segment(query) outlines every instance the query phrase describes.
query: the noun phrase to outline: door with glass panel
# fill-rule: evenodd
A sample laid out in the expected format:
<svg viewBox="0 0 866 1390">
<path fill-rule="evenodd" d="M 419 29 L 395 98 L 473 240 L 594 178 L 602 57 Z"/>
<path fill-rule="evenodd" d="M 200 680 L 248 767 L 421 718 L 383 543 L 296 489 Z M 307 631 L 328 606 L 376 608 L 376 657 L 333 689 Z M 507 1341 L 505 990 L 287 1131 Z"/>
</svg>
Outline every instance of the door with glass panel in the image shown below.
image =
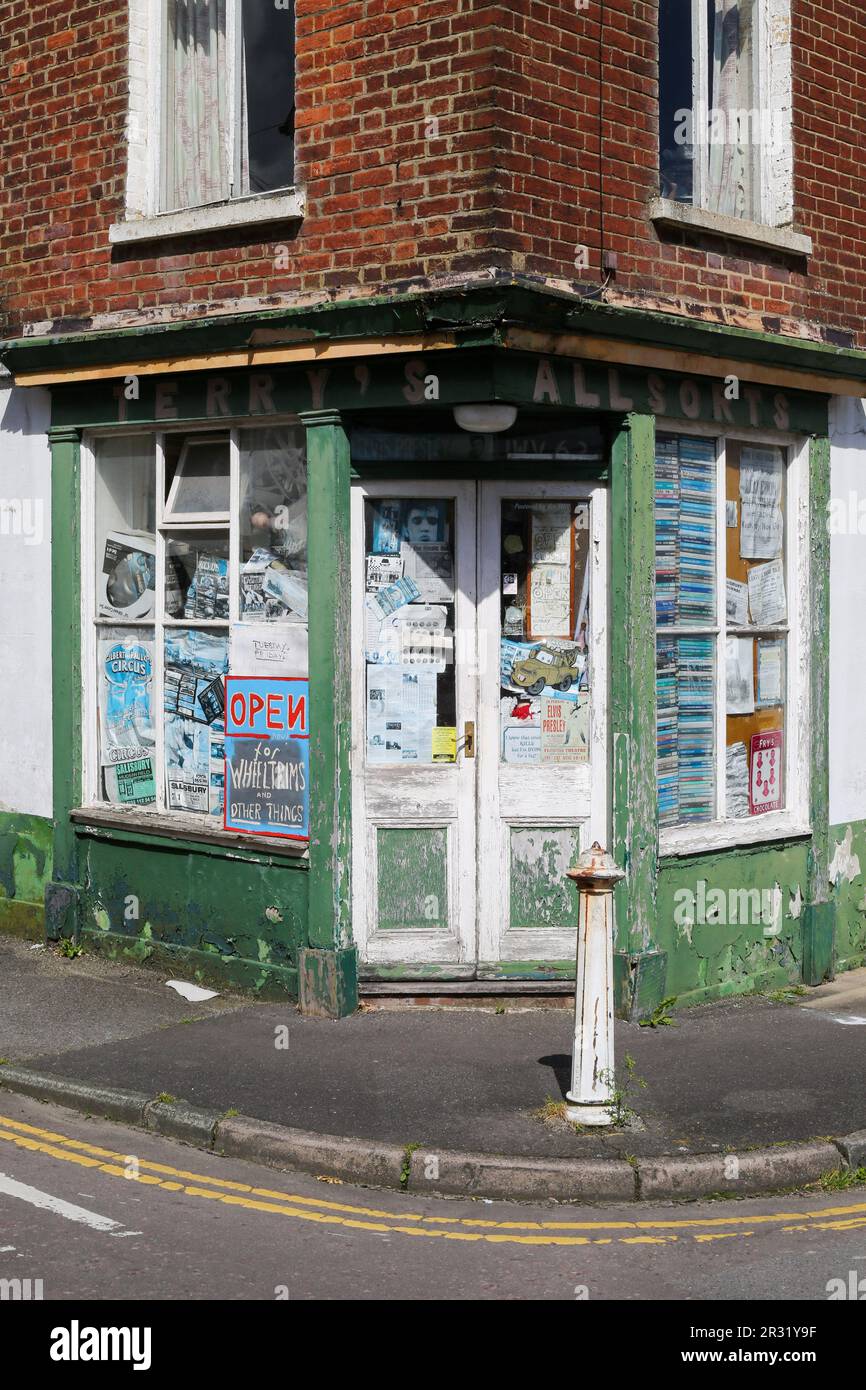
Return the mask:
<svg viewBox="0 0 866 1390">
<path fill-rule="evenodd" d="M 576 946 L 577 898 L 565 871 L 594 839 L 608 843 L 606 728 L 607 570 L 605 489 L 568 483 L 508 484 L 480 483 L 478 631 L 480 678 L 478 761 L 478 875 L 483 906 L 478 922 L 478 974 L 496 973 L 497 962 L 551 962 L 572 960 Z"/>
<path fill-rule="evenodd" d="M 364 958 L 372 965 L 446 963 L 458 974 L 497 973 L 501 961 L 568 961 L 575 952 L 576 902 L 564 872 L 592 836 L 607 837 L 606 750 L 606 563 L 604 491 L 571 484 L 511 485 L 492 483 L 378 484 L 355 488 L 353 504 L 353 814 L 354 930 Z"/>
<path fill-rule="evenodd" d="M 352 498 L 353 566 L 353 932 L 363 958 L 374 964 L 422 965 L 439 962 L 470 974 L 474 970 L 476 931 L 476 483 L 412 483 L 357 485 Z"/>
</svg>

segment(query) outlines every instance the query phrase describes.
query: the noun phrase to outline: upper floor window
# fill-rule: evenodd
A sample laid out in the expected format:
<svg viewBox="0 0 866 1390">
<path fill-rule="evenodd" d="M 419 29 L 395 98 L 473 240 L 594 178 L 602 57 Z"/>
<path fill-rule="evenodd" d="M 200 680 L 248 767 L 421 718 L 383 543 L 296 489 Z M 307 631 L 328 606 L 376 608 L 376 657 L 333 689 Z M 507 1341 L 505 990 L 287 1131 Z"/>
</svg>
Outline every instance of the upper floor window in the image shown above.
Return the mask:
<svg viewBox="0 0 866 1390">
<path fill-rule="evenodd" d="M 264 0 L 164 0 L 161 156 L 159 207 L 162 212 L 195 207 L 290 187 L 293 181 L 294 123 L 294 0 L 279 4 Z"/>
<path fill-rule="evenodd" d="M 793 220 L 792 202 L 790 0 L 659 0 L 659 118 L 661 196 L 708 212 L 783 227 Z"/>
</svg>

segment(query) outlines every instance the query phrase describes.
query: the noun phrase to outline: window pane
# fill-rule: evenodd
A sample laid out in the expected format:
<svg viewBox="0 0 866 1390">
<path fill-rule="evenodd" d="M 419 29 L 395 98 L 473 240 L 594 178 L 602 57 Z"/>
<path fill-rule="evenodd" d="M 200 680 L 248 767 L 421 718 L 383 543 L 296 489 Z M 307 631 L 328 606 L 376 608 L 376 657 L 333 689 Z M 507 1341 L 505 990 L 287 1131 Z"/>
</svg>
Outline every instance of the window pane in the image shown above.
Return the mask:
<svg viewBox="0 0 866 1390">
<path fill-rule="evenodd" d="M 168 617 L 229 621 L 229 543 L 227 535 L 204 535 L 200 533 L 188 533 L 185 537 L 172 537 L 166 541 L 165 586 L 165 612 Z"/>
<path fill-rule="evenodd" d="M 771 639 L 731 638 L 727 644 L 726 817 L 736 819 L 783 809 L 785 804 L 784 781 L 787 639 Z"/>
<path fill-rule="evenodd" d="M 168 435 L 166 441 L 166 519 L 184 519 L 203 515 L 228 517 L 230 506 L 230 448 L 228 436 L 189 436 Z"/>
<path fill-rule="evenodd" d="M 656 449 L 655 517 L 656 521 L 656 610 L 658 626 L 712 624 L 715 619 L 716 483 L 715 446 L 714 441 L 683 436 L 658 436 Z"/>
<path fill-rule="evenodd" d="M 119 619 L 141 619 L 153 616 L 155 596 L 154 475 L 154 445 L 151 439 L 142 436 L 99 440 L 96 446 L 95 512 L 96 616 Z"/>
<path fill-rule="evenodd" d="M 367 666 L 367 756 L 369 763 L 390 764 L 453 762 L 456 757 L 456 696 L 453 639 L 455 585 L 454 550 L 454 503 L 449 499 L 392 498 L 365 502 L 365 651 Z"/>
<path fill-rule="evenodd" d="M 226 32 L 226 0 L 166 0 L 166 41 L 163 140 L 164 185 L 162 203 L 165 210 L 192 207 L 230 197 L 229 122 L 233 119 L 229 99 Z"/>
<path fill-rule="evenodd" d="M 759 216 L 759 152 L 763 130 L 757 98 L 756 43 L 757 0 L 716 0 L 710 7 L 709 24 L 710 64 L 709 78 L 709 162 L 707 204 L 710 211 L 757 220 Z"/>
<path fill-rule="evenodd" d="M 113 627 L 99 628 L 97 643 L 97 688 L 99 759 L 99 796 L 107 802 L 120 805 L 154 805 L 156 798 L 154 748 L 155 743 L 152 701 L 154 646 L 153 629 Z"/>
<path fill-rule="evenodd" d="M 305 433 L 302 425 L 277 428 L 246 430 L 240 432 L 240 617 L 246 622 L 274 621 L 306 624 L 308 611 L 307 584 L 307 503 Z"/>
<path fill-rule="evenodd" d="M 222 819 L 224 798 L 224 739 L 225 677 L 228 665 L 228 634 L 205 630 L 167 630 L 165 637 L 164 716 L 166 805 L 168 809 L 207 814 Z"/>
<path fill-rule="evenodd" d="M 726 653 L 727 718 L 726 729 L 727 818 L 740 818 L 785 808 L 784 776 L 787 693 L 786 689 L 788 606 L 785 577 L 786 460 L 783 449 L 771 446 L 752 446 L 729 440 L 726 447 L 726 607 L 729 636 Z"/>
<path fill-rule="evenodd" d="M 692 0 L 659 0 L 659 120 L 660 190 L 663 197 L 691 203 L 693 199 L 694 132 L 692 126 L 694 104 L 692 82 Z"/>
<path fill-rule="evenodd" d="M 659 819 L 661 826 L 710 820 L 715 816 L 715 725 L 714 716 L 715 686 L 714 637 L 659 638 L 657 645 L 657 728 Z"/>
<path fill-rule="evenodd" d="M 536 764 L 587 762 L 589 757 L 589 504 L 565 499 L 558 501 L 503 501 L 501 515 L 501 668 L 500 681 L 501 757 L 503 762 Z"/>
<path fill-rule="evenodd" d="M 242 130 L 245 134 L 245 165 L 242 182 L 244 192 L 257 193 L 291 186 L 294 180 L 294 3 L 286 8 L 258 0 L 242 0 L 243 50 Z"/>
</svg>

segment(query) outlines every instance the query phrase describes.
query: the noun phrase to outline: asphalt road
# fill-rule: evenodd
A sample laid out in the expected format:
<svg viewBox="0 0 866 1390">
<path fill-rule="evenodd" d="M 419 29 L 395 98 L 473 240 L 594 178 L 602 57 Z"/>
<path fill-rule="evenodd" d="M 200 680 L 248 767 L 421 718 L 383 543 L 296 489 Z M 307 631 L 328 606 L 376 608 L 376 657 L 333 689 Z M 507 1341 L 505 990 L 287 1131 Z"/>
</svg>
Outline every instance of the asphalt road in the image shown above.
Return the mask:
<svg viewBox="0 0 866 1390">
<path fill-rule="evenodd" d="M 358 1188 L 211 1156 L 178 1143 L 10 1095 L 0 1097 L 0 1279 L 41 1280 L 44 1300 L 385 1300 L 735 1300 L 828 1301 L 828 1281 L 862 1279 L 866 1298 L 866 1188 L 772 1199 L 603 1209 L 525 1205 L 417 1197 Z"/>
</svg>

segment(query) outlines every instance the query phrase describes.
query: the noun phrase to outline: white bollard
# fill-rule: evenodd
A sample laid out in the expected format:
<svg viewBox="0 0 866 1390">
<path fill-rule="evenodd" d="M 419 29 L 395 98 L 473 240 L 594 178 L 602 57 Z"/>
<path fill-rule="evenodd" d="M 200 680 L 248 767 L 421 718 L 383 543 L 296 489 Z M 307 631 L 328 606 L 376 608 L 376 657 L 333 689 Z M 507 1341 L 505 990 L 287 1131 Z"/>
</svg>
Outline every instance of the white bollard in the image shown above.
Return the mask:
<svg viewBox="0 0 866 1390">
<path fill-rule="evenodd" d="M 613 1010 L 613 951 L 614 919 L 613 888 L 625 875 L 597 842 L 581 856 L 567 875 L 577 886 L 579 893 L 574 1037 L 571 1086 L 566 1096 L 568 1120 L 583 1125 L 605 1126 L 613 1123 L 610 1110 L 614 1064 Z"/>
</svg>

